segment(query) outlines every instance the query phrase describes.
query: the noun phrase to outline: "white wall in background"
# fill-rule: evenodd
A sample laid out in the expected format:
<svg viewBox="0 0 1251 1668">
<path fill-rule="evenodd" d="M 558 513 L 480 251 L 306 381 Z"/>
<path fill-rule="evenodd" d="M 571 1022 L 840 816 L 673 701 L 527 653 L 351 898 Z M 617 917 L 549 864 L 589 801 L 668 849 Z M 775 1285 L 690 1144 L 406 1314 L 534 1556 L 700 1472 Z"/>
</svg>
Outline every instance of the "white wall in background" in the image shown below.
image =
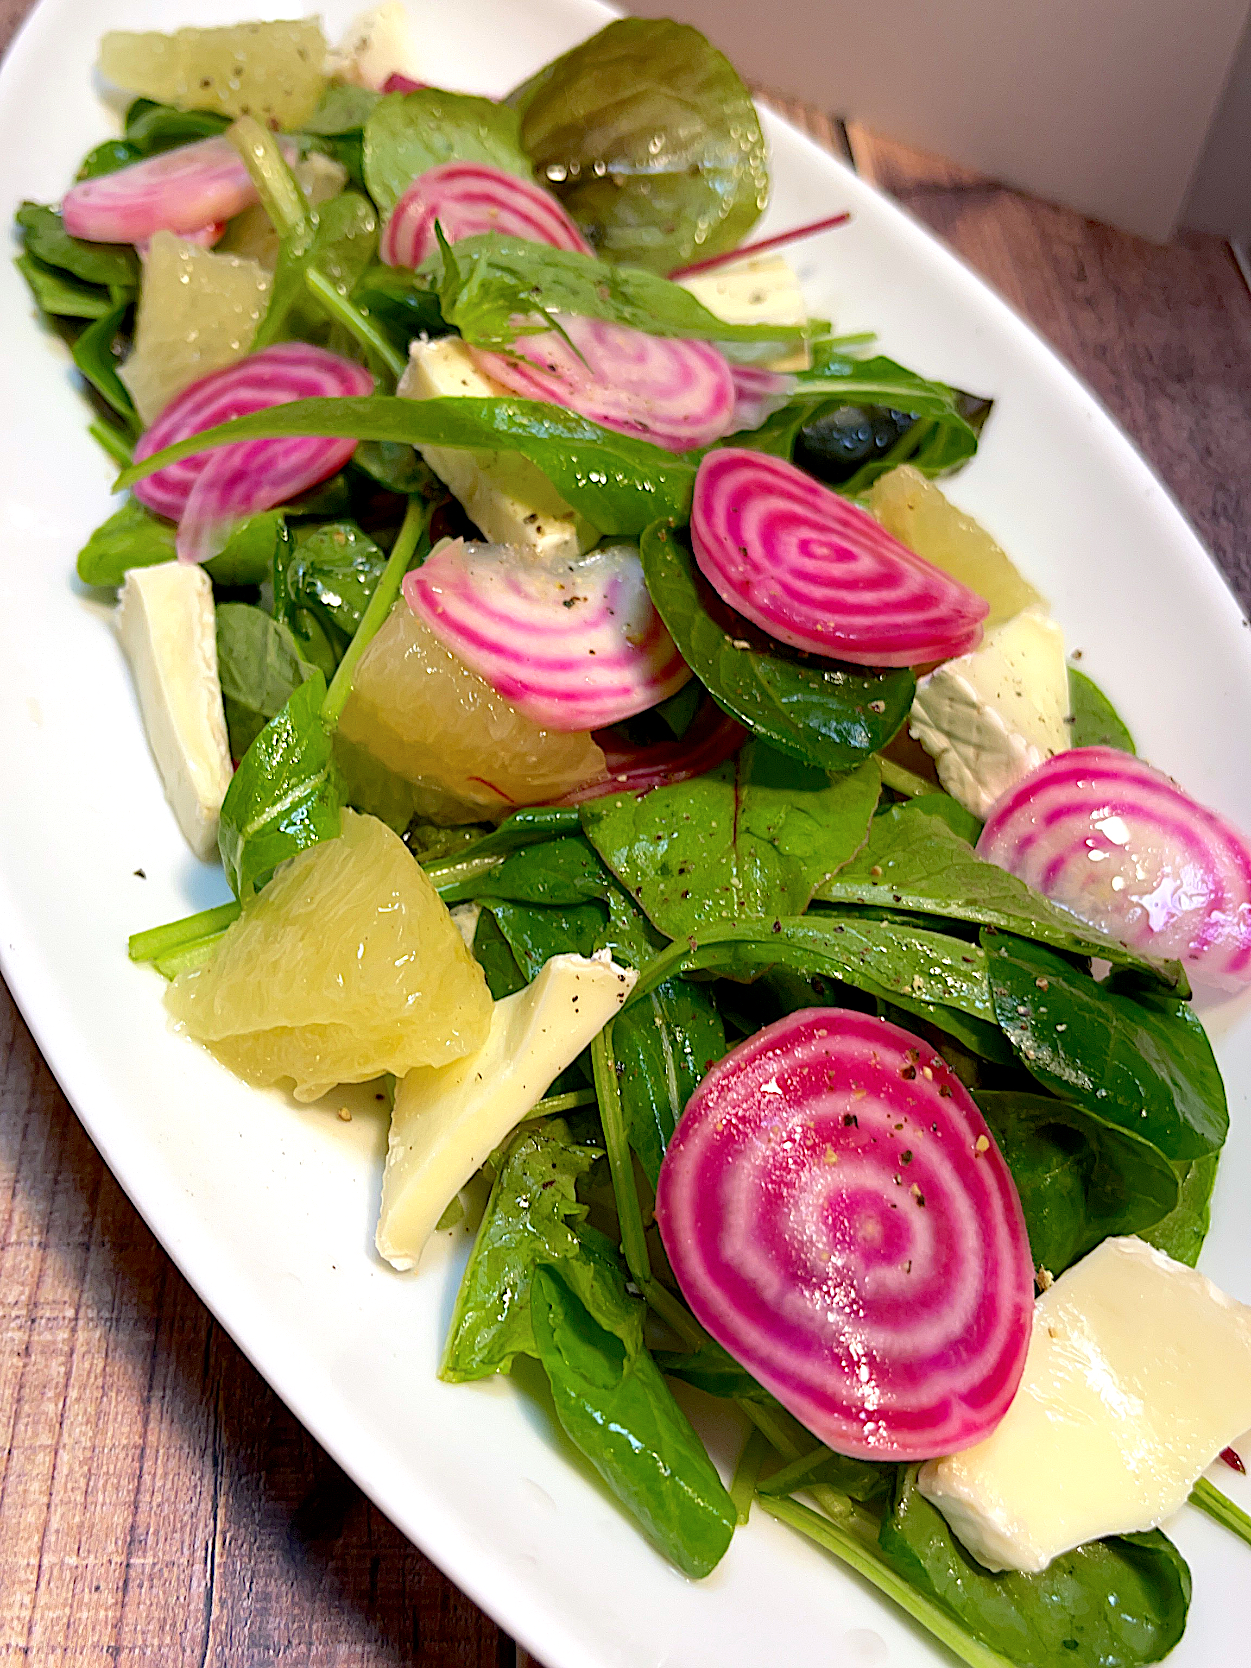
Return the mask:
<svg viewBox="0 0 1251 1668">
<path fill-rule="evenodd" d="M 892 0 L 889 5 L 838 0 L 629 0 L 631 11 L 694 22 L 727 54 L 745 75 L 924 149 L 935 150 L 994 177 L 1158 241 L 1172 236 L 1192 204 L 1196 223 L 1237 236 L 1251 235 L 1251 47 L 1238 57 L 1251 0 Z"/>
</svg>

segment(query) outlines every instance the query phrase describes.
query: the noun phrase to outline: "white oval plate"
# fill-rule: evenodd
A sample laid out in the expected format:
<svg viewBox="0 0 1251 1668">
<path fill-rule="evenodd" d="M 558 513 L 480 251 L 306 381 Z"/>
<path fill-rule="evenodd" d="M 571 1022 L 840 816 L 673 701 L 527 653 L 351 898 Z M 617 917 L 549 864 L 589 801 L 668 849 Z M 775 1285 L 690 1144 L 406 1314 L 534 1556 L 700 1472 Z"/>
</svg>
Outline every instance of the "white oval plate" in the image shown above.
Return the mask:
<svg viewBox="0 0 1251 1668">
<path fill-rule="evenodd" d="M 915 1668 L 946 1659 L 870 1590 L 760 1512 L 707 1582 L 691 1584 L 665 1565 L 555 1436 L 543 1411 L 505 1380 L 458 1388 L 438 1383 L 436 1361 L 466 1248 L 462 1236 L 441 1235 L 418 1276 L 394 1275 L 371 1252 L 386 1129 L 369 1092 L 353 1094 L 354 1120 L 337 1119 L 340 1096 L 312 1109 L 246 1088 L 166 1027 L 157 975 L 126 960 L 127 934 L 223 899 L 223 876 L 189 856 L 163 800 L 106 611 L 71 580 L 74 553 L 109 509 L 110 468 L 90 437 L 66 353 L 36 324 L 24 285 L 7 261 L 0 273 L 0 325 L 10 352 L 0 445 L 4 605 L 0 610 L 0 918 L 3 971 L 57 1077 L 115 1175 L 197 1291 L 299 1418 L 397 1524 L 549 1668 L 745 1668 L 802 1660 Z M 1169 497 L 1102 410 L 1025 325 L 928 235 L 805 138 L 767 116 L 776 174 L 768 231 L 852 207 L 853 224 L 803 246 L 798 258 L 816 313 L 879 332 L 882 349 L 911 366 L 997 398 L 981 455 L 951 487 L 1052 599 L 1070 644 L 1126 715 L 1145 755 L 1246 827 L 1251 827 L 1251 774 L 1239 768 L 1251 698 L 1251 643 L 1235 603 Z M 0 144 L 13 191 L 56 201 L 82 153 L 116 128 L 90 89 L 96 41 L 106 27 L 150 28 L 302 13 L 298 0 L 250 7 L 246 0 L 43 0 L 0 73 Z M 409 0 L 432 82 L 500 92 L 606 20 L 595 0 Z M 1251 1261 L 1238 1200 L 1251 1191 L 1251 1008 L 1243 1001 L 1213 1015 L 1234 1116 L 1204 1268 L 1229 1291 L 1251 1300 Z M 1246 1589 L 1247 1550 L 1190 1511 L 1173 1528 L 1195 1571 L 1195 1603 L 1178 1667 L 1236 1660 L 1246 1631 L 1233 1595 Z M 333 37 L 359 0 L 331 0 L 324 10 Z M 1219 1482 L 1251 1505 L 1249 1492 L 1226 1470 Z M 721 1431 L 717 1457 L 732 1462 L 730 1432 Z"/>
</svg>

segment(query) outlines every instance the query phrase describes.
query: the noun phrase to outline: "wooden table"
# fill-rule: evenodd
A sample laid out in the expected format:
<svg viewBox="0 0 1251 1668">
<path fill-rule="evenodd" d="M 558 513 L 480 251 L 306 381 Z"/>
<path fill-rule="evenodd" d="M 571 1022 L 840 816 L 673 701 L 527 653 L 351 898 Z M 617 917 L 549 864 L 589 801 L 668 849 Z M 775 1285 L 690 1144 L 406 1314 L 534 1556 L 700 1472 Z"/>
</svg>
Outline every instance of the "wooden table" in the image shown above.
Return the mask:
<svg viewBox="0 0 1251 1668">
<path fill-rule="evenodd" d="M 193 1295 L 100 1162 L 0 985 L 0 1663 L 21 1658 L 33 1668 L 122 1668 L 133 1663 L 241 1668 L 272 1662 L 340 1667 L 509 1668 L 528 1659 L 373 1508 L 284 1408 Z M 1249 605 L 1251 601 L 1251 297 L 1226 246 L 1192 235 L 1166 248 L 1153 247 L 801 107 L 774 101 L 938 232 L 1060 350 L 1145 450 Z M 28 8 L 27 0 L 0 0 L 0 45 Z"/>
</svg>

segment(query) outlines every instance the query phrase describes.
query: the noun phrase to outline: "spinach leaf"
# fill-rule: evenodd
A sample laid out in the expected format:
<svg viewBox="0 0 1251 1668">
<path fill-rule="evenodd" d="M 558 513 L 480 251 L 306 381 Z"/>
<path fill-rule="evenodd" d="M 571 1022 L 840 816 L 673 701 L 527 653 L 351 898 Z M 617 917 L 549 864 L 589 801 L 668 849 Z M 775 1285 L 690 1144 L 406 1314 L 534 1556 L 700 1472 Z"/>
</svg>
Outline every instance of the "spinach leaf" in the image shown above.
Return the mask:
<svg viewBox="0 0 1251 1668">
<path fill-rule="evenodd" d="M 1090 678 L 1071 665 L 1068 669 L 1068 682 L 1071 712 L 1070 745 L 1074 748 L 1101 746 L 1116 748 L 1131 754 L 1136 751 L 1132 737 L 1110 701 Z"/>
<path fill-rule="evenodd" d="M 457 1296 L 438 1375 L 447 1382 L 462 1382 L 508 1371 L 516 1354 L 536 1354 L 530 1323 L 530 1285 L 537 1263 L 561 1263 L 565 1276 L 595 1310 L 598 1306 L 592 1289 L 603 1263 L 585 1254 L 579 1231 L 587 1210 L 576 1198 L 576 1183 L 602 1154 L 598 1148 L 575 1144 L 561 1119 L 522 1129 L 508 1143 Z"/>
<path fill-rule="evenodd" d="M 305 221 L 282 237 L 268 305 L 254 338 L 253 352 L 289 337 L 313 336 L 324 318 L 324 307 L 319 304 L 319 293 L 310 293 L 309 276 L 314 273 L 340 297 L 348 297 L 374 257 L 377 240 L 377 217 L 371 202 L 356 192 L 345 192 L 308 211 Z"/>
<path fill-rule="evenodd" d="M 234 774 L 222 805 L 218 845 L 229 882 L 242 902 L 268 881 L 277 865 L 306 847 L 339 835 L 341 823 L 341 788 L 332 758 L 331 736 L 320 715 L 327 691 L 324 677 L 317 671 L 296 688 L 282 710 L 259 733 Z"/>
<path fill-rule="evenodd" d="M 726 1551 L 736 1523 L 735 1508 L 703 1446 L 641 1341 L 642 1302 L 626 1297 L 623 1277 L 618 1273 L 617 1308 L 634 1305 L 639 1317 L 640 1343 L 633 1349 L 603 1324 L 603 1304 L 593 1314 L 564 1278 L 564 1265 L 539 1265 L 531 1283 L 531 1326 L 539 1358 L 550 1379 L 555 1408 L 564 1431 L 667 1556 L 689 1577 L 708 1575 Z"/>
<path fill-rule="evenodd" d="M 120 586 L 127 570 L 174 560 L 176 527 L 146 510 L 136 499 L 130 497 L 92 533 L 76 560 L 77 575 L 85 584 L 101 587 Z M 279 512 L 265 512 L 247 519 L 234 530 L 222 552 L 203 565 L 215 583 L 231 586 L 257 584 L 268 578 L 278 529 L 282 519 Z"/>
<path fill-rule="evenodd" d="M 975 846 L 983 827 L 982 822 L 952 797 L 944 792 L 932 792 L 918 795 L 909 805 L 910 814 L 937 816 L 955 833 L 970 846 Z"/>
<path fill-rule="evenodd" d="M 949 449 L 955 439 L 956 462 L 967 450 L 967 439 L 959 429 L 953 433 L 940 421 L 879 404 L 843 404 L 830 410 L 828 405 L 819 406 L 815 416 L 801 426 L 794 445 L 793 462 L 827 484 L 841 489 L 858 477 L 863 482 L 865 467 L 881 463 L 892 469 L 904 460 L 914 460 L 924 473 L 940 473 L 950 465 Z M 993 402 L 956 391 L 956 411 L 979 437 Z"/>
<path fill-rule="evenodd" d="M 353 297 L 357 304 L 379 323 L 399 350 L 406 355 L 411 341 L 423 334 L 432 338 L 449 334 L 450 330 L 441 313 L 438 295 L 412 272 L 406 269 L 374 265 L 360 278 Z"/>
<path fill-rule="evenodd" d="M 687 538 L 671 522 L 655 523 L 643 533 L 640 550 L 649 593 L 680 652 L 717 703 L 757 735 L 789 755 L 825 770 L 843 770 L 884 747 L 904 723 L 915 693 L 915 677 L 908 668 L 881 672 L 834 662 L 788 648 L 730 609 L 709 585 L 694 563 Z"/>
<path fill-rule="evenodd" d="M 505 349 L 520 335 L 551 330 L 553 313 L 605 319 L 660 337 L 674 336 L 722 342 L 775 342 L 788 345 L 805 339 L 804 327 L 761 324 L 732 325 L 707 310 L 689 290 L 641 267 L 615 266 L 582 253 L 492 232 L 461 238 L 453 248 L 443 242 L 420 269 L 439 293 L 442 316 L 468 341 L 483 348 Z"/>
<path fill-rule="evenodd" d="M 1141 1237 L 1178 1261 L 1195 1267 L 1210 1225 L 1210 1202 L 1216 1178 L 1219 1157 L 1214 1154 L 1174 1167 L 1179 1185 L 1179 1197 L 1176 1207 L 1165 1217 L 1140 1232 Z"/>
<path fill-rule="evenodd" d="M 274 572 L 276 614 L 299 627 L 302 614 L 310 613 L 324 628 L 347 639 L 355 632 L 386 564 L 386 554 L 354 522 L 336 521 L 322 523 L 280 553 Z"/>
<path fill-rule="evenodd" d="M 216 631 L 219 674 L 233 758 L 242 759 L 261 729 L 282 710 L 296 688 L 315 673 L 315 668 L 304 661 L 289 630 L 258 607 L 227 602 L 216 609 Z"/>
<path fill-rule="evenodd" d="M 522 989 L 527 982 L 508 943 L 490 910 L 484 908 L 480 913 L 475 931 L 472 949 L 475 958 L 483 969 L 492 998 L 497 1001 Z"/>
<path fill-rule="evenodd" d="M 260 586 L 271 577 L 273 564 L 280 542 L 285 540 L 287 530 L 283 511 L 274 510 L 258 513 L 246 519 L 232 531 L 226 544 L 219 553 L 204 564 L 214 584 L 229 587 Z"/>
<path fill-rule="evenodd" d="M 718 1398 L 772 1404 L 774 1399 L 722 1346 L 710 1339 L 697 1351 L 656 1351 L 653 1359 L 664 1374 Z"/>
<path fill-rule="evenodd" d="M 998 1022 L 1028 1071 L 1050 1091 L 1104 1120 L 1143 1138 L 1174 1162 L 1194 1159 L 1217 1151 L 1226 1137 L 1228 1118 L 1224 1088 L 1204 1028 L 1187 1002 L 1144 985 L 1128 993 L 1114 978 L 1102 984 L 1049 949 L 1007 934 L 983 933 L 990 989 Z"/>
<path fill-rule="evenodd" d="M 539 176 L 557 194 L 594 247 L 608 258 L 667 273 L 699 256 L 730 250 L 742 242 L 766 204 L 769 185 L 766 146 L 751 96 L 731 64 L 696 29 L 668 21 L 624 17 L 552 62 L 508 98 L 521 112 L 521 141 Z"/>
<path fill-rule="evenodd" d="M 667 1145 L 692 1093 L 709 1070 L 726 1052 L 725 1030 L 709 986 L 682 978 L 672 978 L 650 992 L 633 1007 L 619 1015 L 614 1025 L 614 1053 L 627 1136 L 654 1188 Z"/>
<path fill-rule="evenodd" d="M 606 796 L 582 806 L 583 829 L 610 868 L 665 936 L 682 938 L 708 924 L 803 912 L 816 889 L 861 847 L 881 789 L 878 765 L 872 760 L 837 778 L 752 741 L 738 755 L 706 776 L 641 795 Z"/>
<path fill-rule="evenodd" d="M 490 99 L 426 87 L 411 93 L 386 95 L 379 100 L 363 121 L 363 172 L 368 191 L 384 217 L 390 214 L 411 183 L 430 168 L 451 161 L 479 162 L 530 179 L 532 170 L 520 143 L 518 117 L 513 110 Z"/>
<path fill-rule="evenodd" d="M 918 420 L 905 430 L 897 446 L 872 458 L 836 482 L 838 490 L 851 496 L 864 490 L 880 475 L 906 461 L 926 475 L 944 474 L 976 453 L 979 432 L 966 414 L 968 396 L 943 383 L 925 378 L 882 356 L 862 360 L 830 351 L 809 372 L 799 375 L 795 396 L 754 430 L 729 437 L 726 443 L 765 451 L 792 460 L 824 480 L 832 475 L 816 452 L 822 427 L 838 423 L 849 407 L 880 406 L 909 414 Z"/>
<path fill-rule="evenodd" d="M 224 113 L 207 110 L 184 110 L 141 97 L 132 102 L 125 115 L 125 140 L 146 156 L 223 133 L 230 124 L 232 118 Z"/>
<path fill-rule="evenodd" d="M 394 396 L 376 395 L 359 398 L 323 398 L 292 402 L 247 415 L 198 434 L 130 467 L 119 476 L 118 488 L 127 487 L 165 465 L 201 451 L 240 440 L 305 435 L 336 436 L 478 450 L 520 452 L 547 476 L 563 499 L 605 534 L 638 535 L 657 517 L 685 518 L 690 502 L 697 462 L 645 442 L 608 430 L 556 405 L 515 399 L 447 397 L 417 401 Z"/>
<path fill-rule="evenodd" d="M 1180 1554 L 1159 1531 L 1091 1542 L 1057 1558 L 1040 1574 L 986 1572 L 956 1541 L 938 1511 L 916 1491 L 914 1467 L 902 1469 L 893 1509 L 883 1522 L 878 1543 L 887 1560 L 915 1588 L 935 1599 L 971 1633 L 1020 1668 L 1137 1668 L 1165 1657 L 1183 1634 L 1191 1592 L 1190 1572 Z"/>
<path fill-rule="evenodd" d="M 60 214 L 52 208 L 27 201 L 22 203 L 15 218 L 22 231 L 25 251 L 47 267 L 69 274 L 82 283 L 104 289 L 111 307 L 123 299 L 133 299 L 139 288 L 140 270 L 138 258 L 132 246 L 89 242 L 75 238 L 65 231 Z"/>
<path fill-rule="evenodd" d="M 489 894 L 492 900 L 559 906 L 575 905 L 608 896 L 608 877 L 593 847 L 581 834 L 532 844 L 505 858 L 500 865 L 453 886 L 440 885 L 440 896 L 449 904 Z"/>
<path fill-rule="evenodd" d="M 143 153 L 127 140 L 113 139 L 104 142 L 92 149 L 84 158 L 75 175 L 76 182 L 104 176 L 141 159 Z"/>
<path fill-rule="evenodd" d="M 87 325 L 76 338 L 71 350 L 75 365 L 100 396 L 123 420 L 123 424 L 132 441 L 137 438 L 142 429 L 130 393 L 118 376 L 114 345 L 130 312 L 130 302 L 124 301 L 109 313 Z"/>
<path fill-rule="evenodd" d="M 358 444 L 351 460 L 351 468 L 362 472 L 374 482 L 397 495 L 410 496 L 421 494 L 430 497 L 438 496 L 443 489 L 437 479 L 411 446 L 390 442 L 363 441 Z"/>
<path fill-rule="evenodd" d="M 606 908 L 596 901 L 566 906 L 526 905 L 488 897 L 481 899 L 484 909 L 491 912 L 527 980 L 533 979 L 552 956 L 567 952 L 590 956 L 606 921 Z"/>
<path fill-rule="evenodd" d="M 108 292 L 97 286 L 84 283 L 61 271 L 46 265 L 30 254 L 22 254 L 13 262 L 25 279 L 40 310 L 51 317 L 78 319 L 103 319 L 111 313 L 114 304 Z"/>
<path fill-rule="evenodd" d="M 304 124 L 304 132 L 317 136 L 334 137 L 361 132 L 366 121 L 385 95 L 371 89 L 345 83 L 333 83 L 325 89 L 313 114 Z"/>
<path fill-rule="evenodd" d="M 980 859 L 945 821 L 918 809 L 920 800 L 885 811 L 874 820 L 867 844 L 846 867 L 818 888 L 817 898 L 831 903 L 902 909 L 1000 928 L 1077 954 L 1101 957 L 1118 964 L 1144 968 L 1172 982 L 1185 979 L 1178 964 L 1152 962 L 1053 905 L 1010 873 Z"/>
<path fill-rule="evenodd" d="M 1034 1263 L 1057 1276 L 1110 1235 L 1139 1234 L 1161 1225 L 1179 1202 L 1178 1178 L 1172 1165 L 1147 1141 L 1063 1101 L 1036 1094 L 977 1091 L 976 1098 L 1015 1181 L 1024 1212 Z"/>
</svg>

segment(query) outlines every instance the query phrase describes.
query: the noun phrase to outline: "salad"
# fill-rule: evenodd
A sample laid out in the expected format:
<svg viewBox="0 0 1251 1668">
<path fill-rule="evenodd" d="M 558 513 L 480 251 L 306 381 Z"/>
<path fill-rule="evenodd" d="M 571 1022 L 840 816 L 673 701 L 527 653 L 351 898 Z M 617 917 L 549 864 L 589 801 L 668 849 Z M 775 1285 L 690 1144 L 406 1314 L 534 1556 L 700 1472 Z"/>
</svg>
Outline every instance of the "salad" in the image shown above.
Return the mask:
<svg viewBox="0 0 1251 1668">
<path fill-rule="evenodd" d="M 973 457 L 991 402 L 910 371 L 809 315 L 780 239 L 752 244 L 769 165 L 750 97 L 730 65 L 691 28 L 633 18 L 612 24 L 498 101 L 426 86 L 400 7 L 386 6 L 329 49 L 315 21 L 104 39 L 101 74 L 130 97 L 123 136 L 95 147 L 59 205 L 23 205 L 19 264 L 45 317 L 69 339 L 127 498 L 78 555 L 81 579 L 118 592 L 118 626 L 171 808 L 199 854 L 219 853 L 236 901 L 136 936 L 130 953 L 164 973 L 175 1020 L 240 1075 L 314 1101 L 340 1084 L 380 1080 L 394 1101 L 377 1250 L 412 1270 L 435 1229 L 466 1223 L 474 1236 L 439 1371 L 456 1383 L 539 1363 L 560 1425 L 662 1554 L 693 1579 L 710 1573 L 753 1508 L 771 1513 L 857 1569 L 968 1663 L 1151 1663 L 1184 1629 L 1191 1574 L 1159 1526 L 1189 1498 L 1247 1540 L 1251 1525 L 1201 1474 L 1251 1422 L 1251 1312 L 1195 1272 L 1228 1112 L 1189 988 L 1251 982 L 1251 846 L 1147 762 L 1099 690 L 1066 665 L 1063 638 L 1034 587 L 933 482 Z M 748 1433 L 728 1487 L 672 1390 L 676 1382 L 737 1405 Z"/>
</svg>

